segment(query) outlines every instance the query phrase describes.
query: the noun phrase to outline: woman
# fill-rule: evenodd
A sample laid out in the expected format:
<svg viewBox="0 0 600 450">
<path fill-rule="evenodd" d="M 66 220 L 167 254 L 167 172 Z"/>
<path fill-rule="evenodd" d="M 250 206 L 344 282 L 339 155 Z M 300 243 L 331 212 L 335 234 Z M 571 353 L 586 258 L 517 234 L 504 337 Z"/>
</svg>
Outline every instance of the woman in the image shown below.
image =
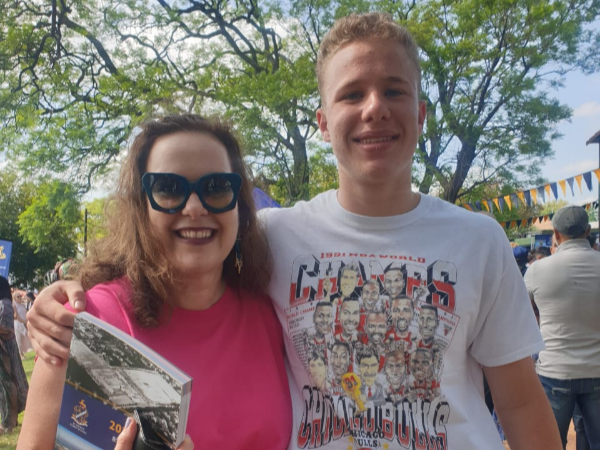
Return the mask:
<svg viewBox="0 0 600 450">
<path fill-rule="evenodd" d="M 263 293 L 269 281 L 270 268 L 268 248 L 256 220 L 249 178 L 237 141 L 225 125 L 193 115 L 168 117 L 143 124 L 123 165 L 116 194 L 109 206 L 109 235 L 94 247 L 79 269 L 80 280 L 87 291 L 87 311 L 113 324 L 156 350 L 194 379 L 187 431 L 198 448 L 234 449 L 239 448 L 284 449 L 287 445 L 291 430 L 291 409 L 287 379 L 283 362 L 283 339 L 279 324 L 268 299 Z M 54 448 L 46 437 L 55 432 L 66 365 L 54 366 L 39 359 L 32 376 L 29 403 L 37 406 L 27 409 L 18 448 Z"/>
<path fill-rule="evenodd" d="M 13 296 L 13 306 L 15 315 L 14 326 L 16 339 L 21 359 L 24 359 L 26 353 L 31 352 L 33 349 L 27 334 L 27 330 L 26 325 L 27 321 L 26 316 L 27 310 L 24 304 L 26 297 L 19 293 L 15 293 Z"/>
<path fill-rule="evenodd" d="M 28 387 L 27 381 L 20 358 L 14 331 L 14 313 L 10 286 L 7 279 L 0 275 L 0 413 L 1 417 L 0 430 L 0 435 L 8 433 L 17 425 L 18 414 L 24 410 Z"/>
</svg>

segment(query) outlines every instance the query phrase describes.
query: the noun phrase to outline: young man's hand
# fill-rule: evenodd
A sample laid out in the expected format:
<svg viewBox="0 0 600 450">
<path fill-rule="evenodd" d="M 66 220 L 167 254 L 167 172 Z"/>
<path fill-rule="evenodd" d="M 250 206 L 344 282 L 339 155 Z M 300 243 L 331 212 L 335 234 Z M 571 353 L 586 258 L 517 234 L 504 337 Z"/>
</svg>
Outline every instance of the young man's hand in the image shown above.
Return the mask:
<svg viewBox="0 0 600 450">
<path fill-rule="evenodd" d="M 37 355 L 47 362 L 56 366 L 67 360 L 69 355 L 69 348 L 72 336 L 72 329 L 75 315 L 63 306 L 68 300 L 75 311 L 85 311 L 85 295 L 82 287 L 79 283 L 71 281 L 61 281 L 53 284 L 42 291 L 36 299 L 31 310 L 27 313 L 28 325 L 28 336 Z"/>
</svg>

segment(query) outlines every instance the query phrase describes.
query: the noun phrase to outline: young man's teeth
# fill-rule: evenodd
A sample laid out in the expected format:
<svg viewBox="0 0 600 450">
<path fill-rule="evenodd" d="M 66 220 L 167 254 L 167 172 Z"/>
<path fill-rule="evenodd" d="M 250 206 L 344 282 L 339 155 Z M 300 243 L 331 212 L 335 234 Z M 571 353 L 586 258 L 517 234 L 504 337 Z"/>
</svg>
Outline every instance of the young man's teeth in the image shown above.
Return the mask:
<svg viewBox="0 0 600 450">
<path fill-rule="evenodd" d="M 360 142 L 364 144 L 369 144 L 385 142 L 393 140 L 392 139 L 392 137 L 382 137 L 382 138 L 362 139 Z"/>
<path fill-rule="evenodd" d="M 185 230 L 187 231 L 181 231 L 180 234 L 183 238 L 194 239 L 198 239 L 209 238 L 211 235 L 211 231 L 191 231 Z"/>
</svg>

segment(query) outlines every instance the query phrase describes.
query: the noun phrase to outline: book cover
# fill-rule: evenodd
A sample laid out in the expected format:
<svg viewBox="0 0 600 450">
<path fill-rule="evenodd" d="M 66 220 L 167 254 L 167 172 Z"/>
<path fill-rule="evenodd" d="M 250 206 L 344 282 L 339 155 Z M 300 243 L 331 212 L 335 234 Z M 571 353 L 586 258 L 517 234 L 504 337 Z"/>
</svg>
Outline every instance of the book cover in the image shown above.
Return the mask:
<svg viewBox="0 0 600 450">
<path fill-rule="evenodd" d="M 136 411 L 139 416 L 158 438 L 162 447 L 176 448 L 184 439 L 189 407 L 192 379 L 161 356 L 131 336 L 87 313 L 79 313 L 75 320 L 55 446 L 58 450 L 112 450 L 128 416 L 133 419 Z"/>
</svg>

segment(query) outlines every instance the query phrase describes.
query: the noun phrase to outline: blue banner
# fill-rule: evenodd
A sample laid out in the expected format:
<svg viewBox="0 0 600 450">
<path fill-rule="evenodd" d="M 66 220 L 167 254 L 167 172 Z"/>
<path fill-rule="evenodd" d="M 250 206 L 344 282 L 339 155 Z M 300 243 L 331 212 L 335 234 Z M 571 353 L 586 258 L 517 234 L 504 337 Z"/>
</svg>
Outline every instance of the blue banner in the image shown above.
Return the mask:
<svg viewBox="0 0 600 450">
<path fill-rule="evenodd" d="M 12 248 L 12 242 L 10 241 L 0 240 L 0 275 L 8 279 L 10 264 Z"/>
<path fill-rule="evenodd" d="M 267 194 L 256 186 L 253 190 L 252 194 L 255 204 L 257 210 L 265 208 L 278 208 L 281 206 Z"/>
</svg>

